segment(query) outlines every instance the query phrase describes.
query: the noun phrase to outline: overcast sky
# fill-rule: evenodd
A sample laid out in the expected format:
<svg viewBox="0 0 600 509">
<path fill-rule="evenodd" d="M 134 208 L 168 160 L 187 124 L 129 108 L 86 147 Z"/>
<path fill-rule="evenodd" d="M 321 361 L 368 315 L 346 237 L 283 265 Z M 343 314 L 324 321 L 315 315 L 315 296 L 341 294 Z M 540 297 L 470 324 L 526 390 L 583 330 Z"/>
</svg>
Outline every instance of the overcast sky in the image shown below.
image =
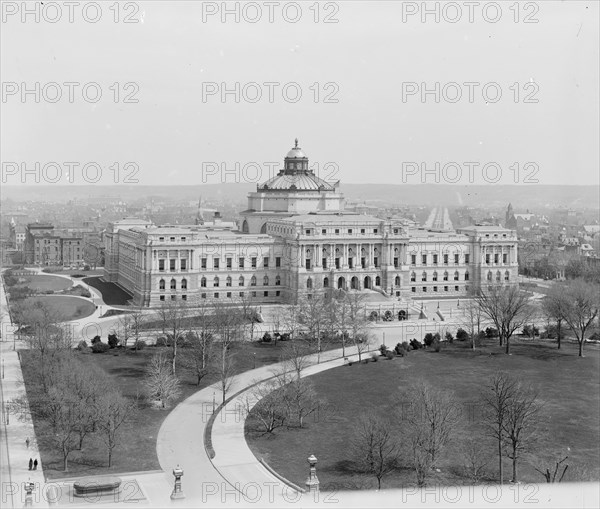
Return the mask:
<svg viewBox="0 0 600 509">
<path fill-rule="evenodd" d="M 281 162 L 296 139 L 325 179 L 356 183 L 411 183 L 445 181 L 484 183 L 482 165 L 493 162 L 499 165 L 487 170 L 488 181 L 599 185 L 599 157 L 598 2 L 555 1 L 521 2 L 516 23 L 512 2 L 501 2 L 501 19 L 492 24 L 476 6 L 470 23 L 468 6 L 456 1 L 463 20 L 449 23 L 458 13 L 456 7 L 440 9 L 440 21 L 408 12 L 422 3 L 360 1 L 322 2 L 318 10 L 309 2 L 301 2 L 301 20 L 291 23 L 297 12 L 283 1 L 273 8 L 273 23 L 269 22 L 269 7 L 263 1 L 241 10 L 239 24 L 232 13 L 223 22 L 220 12 L 209 14 L 222 3 L 146 1 L 122 5 L 116 24 L 110 2 L 101 2 L 101 19 L 96 23 L 87 22 L 76 7 L 72 24 L 62 2 L 62 19 L 51 24 L 58 10 L 40 7 L 40 21 L 3 9 L 1 49 L 3 91 L 1 128 L 3 184 L 33 183 L 35 177 L 5 163 L 23 163 L 33 172 L 35 162 L 96 162 L 103 166 L 100 184 L 131 178 L 143 184 L 191 184 L 267 180 L 270 169 L 264 162 Z M 446 92 L 437 104 L 433 93 L 422 99 L 420 91 L 403 98 L 410 81 L 433 89 L 437 81 Z M 51 104 L 56 92 L 47 82 L 76 82 L 73 104 L 68 101 L 68 86 L 61 85 L 62 98 Z M 237 81 L 246 93 L 237 104 L 233 93 L 221 98 L 222 82 L 232 89 Z M 60 183 L 86 184 L 79 167 L 67 178 L 65 166 Z M 44 90 L 38 104 L 34 94 L 21 97 L 22 84 L 32 89 L 37 81 Z M 88 101 L 82 97 L 82 84 L 97 82 L 103 98 L 92 104 L 96 87 L 88 88 Z M 136 163 L 140 169 L 116 172 L 107 168 L 114 163 Z M 458 162 L 462 173 L 448 167 L 436 174 L 435 163 Z M 235 174 L 235 166 L 254 162 L 261 166 L 260 176 L 254 167 Z M 252 104 L 257 88 L 245 84 L 259 83 L 263 98 Z M 453 104 L 457 89 L 449 82 L 459 83 L 463 97 Z M 476 82 L 472 103 L 465 82 Z M 266 82 L 276 82 L 272 104 Z M 498 15 L 490 7 L 485 14 L 490 21 Z M 223 175 L 211 163 L 225 163 Z M 251 24 L 259 7 L 263 19 Z M 293 83 L 286 96 L 281 92 L 284 84 Z M 129 92 L 138 103 L 123 102 Z M 292 103 L 297 90 L 302 90 L 302 99 Z M 122 23 L 128 14 L 139 23 Z M 465 162 L 479 163 L 470 172 Z M 492 102 L 499 89 L 503 96 L 496 102 Z M 90 7 L 86 14 L 91 19 L 96 15 Z M 203 90 L 217 93 L 203 97 Z M 47 168 L 45 177 L 56 175 Z"/>
</svg>

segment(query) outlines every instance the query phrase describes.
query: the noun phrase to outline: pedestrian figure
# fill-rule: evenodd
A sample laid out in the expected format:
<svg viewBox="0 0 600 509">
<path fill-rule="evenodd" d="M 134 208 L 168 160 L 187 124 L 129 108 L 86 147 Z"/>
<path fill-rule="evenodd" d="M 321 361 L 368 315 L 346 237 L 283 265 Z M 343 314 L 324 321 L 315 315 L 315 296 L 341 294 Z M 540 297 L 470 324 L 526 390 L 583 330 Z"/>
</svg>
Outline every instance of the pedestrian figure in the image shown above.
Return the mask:
<svg viewBox="0 0 600 509">
<path fill-rule="evenodd" d="M 27 437 L 25 443 L 26 441 L 26 446 L 28 449 L 30 445 L 30 441 L 29 437 Z"/>
<path fill-rule="evenodd" d="M 31 458 L 30 457 L 29 464 L 29 470 L 32 470 L 33 463 L 33 459 Z"/>
<path fill-rule="evenodd" d="M 33 470 L 37 470 L 38 462 L 37 458 L 36 458 L 33 463 Z"/>
</svg>

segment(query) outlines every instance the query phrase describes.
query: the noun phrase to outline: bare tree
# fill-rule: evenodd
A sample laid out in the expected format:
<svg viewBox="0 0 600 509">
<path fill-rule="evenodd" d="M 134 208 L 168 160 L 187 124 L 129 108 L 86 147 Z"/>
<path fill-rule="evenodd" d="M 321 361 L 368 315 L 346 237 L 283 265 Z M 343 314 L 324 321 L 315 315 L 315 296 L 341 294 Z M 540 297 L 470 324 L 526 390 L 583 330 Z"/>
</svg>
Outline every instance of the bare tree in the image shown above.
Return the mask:
<svg viewBox="0 0 600 509">
<path fill-rule="evenodd" d="M 468 334 L 471 342 L 471 348 L 476 349 L 476 340 L 481 330 L 482 310 L 474 295 L 471 295 L 470 299 L 466 300 L 463 306 L 461 306 L 463 310 L 463 317 L 460 322 Z"/>
<path fill-rule="evenodd" d="M 489 462 L 489 458 L 485 446 L 478 440 L 471 437 L 465 441 L 462 454 L 463 457 L 465 473 L 473 483 L 477 483 L 481 481 L 486 474 L 486 468 Z"/>
<path fill-rule="evenodd" d="M 183 364 L 195 374 L 198 387 L 202 379 L 209 374 L 213 365 L 213 358 L 215 354 L 215 340 L 213 331 L 214 323 L 214 317 L 209 308 L 205 305 L 201 305 L 198 311 L 196 312 L 187 334 L 186 339 L 190 347 L 183 358 Z"/>
<path fill-rule="evenodd" d="M 310 353 L 308 345 L 307 345 L 299 340 L 297 340 L 287 343 L 280 356 L 280 359 L 283 364 L 283 371 L 286 372 L 290 371 L 294 373 L 297 380 L 300 379 L 305 368 L 311 364 L 309 356 Z"/>
<path fill-rule="evenodd" d="M 318 412 L 323 405 L 323 401 L 318 398 L 313 386 L 312 382 L 305 378 L 295 379 L 297 378 L 290 379 L 288 373 L 283 373 L 279 375 L 281 385 L 285 387 L 284 392 L 284 400 L 289 412 L 290 419 L 294 419 L 299 428 L 303 428 L 306 417 Z"/>
<path fill-rule="evenodd" d="M 231 348 L 233 344 L 239 338 L 243 324 L 241 316 L 230 308 L 221 304 L 214 307 L 213 329 L 218 347 L 218 353 L 214 358 L 214 364 L 215 370 L 219 377 L 222 393 L 222 402 L 225 403 L 227 393 L 232 383 L 236 372 L 236 368 Z"/>
<path fill-rule="evenodd" d="M 397 466 L 399 451 L 398 445 L 393 433 L 393 428 L 390 423 L 376 415 L 371 413 L 360 417 L 357 422 L 352 439 L 352 456 L 360 470 L 373 476 L 377 479 L 378 489 L 381 489 L 381 482 L 384 476 L 393 471 Z"/>
<path fill-rule="evenodd" d="M 258 423 L 260 429 L 264 434 L 271 433 L 277 429 L 284 426 L 287 422 L 289 415 L 288 409 L 285 403 L 284 392 L 282 389 L 279 377 L 257 385 L 250 390 L 245 402 L 247 415 L 256 422 Z"/>
<path fill-rule="evenodd" d="M 171 338 L 172 353 L 171 366 L 172 375 L 176 376 L 176 367 L 178 348 L 178 344 L 183 338 L 189 311 L 188 307 L 184 303 L 173 301 L 163 302 L 163 304 L 159 309 L 159 315 L 164 333 Z"/>
<path fill-rule="evenodd" d="M 118 332 L 117 334 L 123 346 L 126 347 L 130 338 L 134 339 L 134 351 L 137 353 L 139 346 L 141 332 L 143 329 L 146 318 L 141 308 L 137 308 L 133 312 L 125 314 L 119 316 L 118 321 Z"/>
<path fill-rule="evenodd" d="M 510 354 L 510 339 L 516 330 L 520 329 L 532 317 L 533 309 L 529 301 L 529 297 L 526 293 L 519 290 L 518 286 L 514 285 L 506 286 L 497 285 L 491 286 L 486 290 L 480 288 L 475 297 L 475 299 L 480 308 L 482 313 L 492 321 L 498 331 L 500 346 L 505 345 L 507 354 Z"/>
<path fill-rule="evenodd" d="M 143 383 L 147 395 L 150 399 L 159 401 L 162 408 L 166 408 L 169 403 L 178 398 L 181 394 L 181 387 L 179 379 L 172 373 L 169 361 L 163 352 L 153 355 L 147 367 L 146 377 Z"/>
<path fill-rule="evenodd" d="M 559 350 L 561 348 L 562 330 L 562 325 L 565 313 L 568 306 L 562 285 L 554 284 L 556 285 L 551 286 L 547 294 L 542 301 L 542 309 L 548 320 L 556 323 L 557 331 L 557 346 Z"/>
<path fill-rule="evenodd" d="M 583 358 L 583 344 L 585 340 L 585 333 L 598 315 L 600 307 L 600 290 L 598 285 L 579 279 L 578 280 L 570 281 L 563 286 L 564 300 L 564 306 L 562 310 L 564 320 L 569 326 L 575 335 L 579 344 L 579 356 Z"/>
<path fill-rule="evenodd" d="M 126 398 L 115 388 L 111 388 L 100 397 L 97 405 L 98 417 L 97 422 L 100 438 L 107 447 L 108 457 L 108 468 L 112 463 L 113 450 L 120 444 L 121 433 L 123 425 L 131 419 L 135 411 L 136 407 L 135 403 Z"/>
<path fill-rule="evenodd" d="M 347 311 L 347 324 L 344 328 L 348 331 L 350 339 L 356 348 L 359 362 L 362 360 L 362 354 L 369 349 L 371 338 L 368 332 L 369 328 L 369 322 L 366 316 L 365 309 L 365 303 L 366 295 L 358 292 L 348 292 L 344 298 Z"/>
<path fill-rule="evenodd" d="M 314 345 L 317 356 L 317 363 L 320 362 L 321 345 L 322 337 L 322 332 L 326 329 L 327 315 L 326 309 L 327 303 L 325 292 L 321 289 L 316 289 L 310 293 L 302 294 L 298 300 L 298 321 L 308 333 L 309 339 Z"/>
<path fill-rule="evenodd" d="M 242 312 L 242 319 L 244 323 L 249 325 L 250 331 L 250 339 L 254 340 L 255 325 L 259 318 L 259 310 L 250 296 L 245 294 L 244 296 L 240 297 L 238 301 Z"/>
<path fill-rule="evenodd" d="M 558 482 L 559 484 L 563 480 L 569 466 L 567 463 L 563 468 L 562 464 L 568 459 L 568 456 L 560 454 L 562 455 L 555 455 L 551 458 L 542 460 L 545 464 L 550 463 L 553 467 L 547 467 L 543 469 L 543 470 L 534 466 L 534 469 L 538 472 L 543 475 L 547 483 L 553 483 Z M 562 471 L 559 470 L 562 468 Z"/>
<path fill-rule="evenodd" d="M 296 338 L 297 333 L 301 326 L 300 321 L 300 307 L 297 303 L 293 303 L 286 306 L 283 313 L 284 320 L 290 335 L 291 340 Z"/>
</svg>

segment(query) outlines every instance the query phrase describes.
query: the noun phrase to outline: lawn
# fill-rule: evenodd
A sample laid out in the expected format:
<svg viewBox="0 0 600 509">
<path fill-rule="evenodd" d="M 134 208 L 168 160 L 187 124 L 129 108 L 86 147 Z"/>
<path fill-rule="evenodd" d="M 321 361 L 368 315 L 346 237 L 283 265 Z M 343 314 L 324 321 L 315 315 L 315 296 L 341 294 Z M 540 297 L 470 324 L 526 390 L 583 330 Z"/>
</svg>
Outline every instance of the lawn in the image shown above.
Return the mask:
<svg viewBox="0 0 600 509">
<path fill-rule="evenodd" d="M 89 301 L 79 297 L 71 296 L 50 295 L 48 296 L 36 296 L 25 299 L 26 302 L 39 301 L 55 309 L 63 321 L 75 320 L 89 316 L 95 311 L 95 306 Z"/>
<path fill-rule="evenodd" d="M 139 414 L 135 421 L 125 428 L 122 443 L 114 450 L 113 465 L 109 470 L 106 466 L 106 454 L 102 444 L 90 441 L 84 445 L 84 450 L 80 453 L 74 453 L 69 462 L 69 472 L 63 472 L 60 454 L 53 450 L 50 441 L 46 439 L 50 429 L 48 424 L 41 420 L 35 419 L 34 424 L 46 476 L 52 478 L 115 473 L 160 469 L 156 452 L 156 440 L 159 429 L 169 410 L 160 410 L 141 403 Z M 96 364 L 109 374 L 126 397 L 135 398 L 142 392 L 142 382 L 145 375 L 145 367 L 153 354 L 162 350 L 170 351 L 169 348 L 148 347 L 136 353 L 119 348 L 103 354 L 73 352 L 82 363 Z M 234 344 L 231 351 L 235 354 L 236 372 L 240 373 L 261 366 L 278 362 L 285 343 L 279 342 L 276 346 L 272 344 L 243 342 Z M 218 379 L 214 376 L 204 378 L 200 386 L 196 386 L 196 380 L 194 376 L 180 367 L 178 374 L 181 378 L 183 393 L 176 404 L 199 390 L 212 384 Z M 26 387 L 31 381 L 31 374 L 28 362 L 28 351 L 21 351 L 21 361 Z M 185 349 L 181 349 L 180 356 L 185 356 Z"/>
<path fill-rule="evenodd" d="M 83 281 L 92 287 L 98 290 L 102 295 L 103 301 L 108 305 L 127 305 L 129 300 L 130 300 L 134 297 L 113 283 L 101 281 L 101 277 L 86 277 Z"/>
<path fill-rule="evenodd" d="M 33 290 L 42 292 L 50 290 L 57 291 L 66 289 L 72 286 L 72 281 L 66 278 L 49 275 L 34 275 L 25 277 L 26 281 L 17 285 L 18 287 L 27 286 Z"/>
<path fill-rule="evenodd" d="M 411 395 L 406 386 L 412 382 L 423 380 L 452 392 L 463 415 L 461 422 L 455 427 L 450 443 L 438 465 L 440 472 L 434 472 L 428 483 L 463 484 L 468 482 L 460 473 L 464 444 L 481 439 L 481 408 L 478 404 L 479 393 L 489 376 L 498 370 L 510 372 L 528 386 L 537 387 L 542 404 L 543 438 L 536 448 L 537 453 L 569 451 L 567 480 L 596 480 L 600 479 L 599 404 L 600 348 L 586 343 L 583 358 L 577 357 L 577 345 L 569 342 L 559 351 L 554 343 L 514 340 L 513 355 L 507 356 L 491 341 L 478 350 L 472 351 L 462 343 L 447 344 L 439 353 L 423 350 L 410 352 L 408 357 L 340 367 L 312 376 L 318 395 L 326 400 L 328 411 L 310 419 L 305 429 L 279 429 L 271 436 L 253 432 L 251 420 L 246 422 L 246 436 L 250 447 L 258 458 L 263 458 L 279 473 L 293 482 L 303 486 L 307 473 L 306 458 L 313 453 L 318 459 L 318 474 L 322 487 L 354 489 L 376 487 L 375 478 L 356 473 L 352 467 L 351 439 L 357 417 L 370 413 L 389 418 L 395 396 L 410 404 Z M 397 487 L 415 484 L 415 473 L 409 466 L 409 456 L 404 452 L 399 469 L 384 478 L 382 487 Z M 520 480 L 526 482 L 543 482 L 543 477 L 524 461 L 520 467 Z M 489 448 L 488 482 L 497 482 L 497 462 L 493 442 Z M 394 423 L 395 431 L 402 442 L 402 421 L 397 418 Z M 510 479 L 510 462 L 505 462 L 505 479 Z"/>
</svg>

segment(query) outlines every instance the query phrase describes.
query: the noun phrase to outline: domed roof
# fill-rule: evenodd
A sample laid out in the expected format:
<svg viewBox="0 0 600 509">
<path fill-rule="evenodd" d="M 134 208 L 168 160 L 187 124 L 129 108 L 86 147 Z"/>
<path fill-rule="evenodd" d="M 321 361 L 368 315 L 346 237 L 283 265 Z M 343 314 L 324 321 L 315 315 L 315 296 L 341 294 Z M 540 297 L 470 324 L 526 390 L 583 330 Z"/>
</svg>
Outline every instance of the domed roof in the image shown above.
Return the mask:
<svg viewBox="0 0 600 509">
<path fill-rule="evenodd" d="M 285 158 L 286 159 L 298 159 L 302 158 L 307 159 L 306 155 L 298 145 L 298 140 L 296 137 L 295 141 L 295 145 L 287 154 Z"/>
<path fill-rule="evenodd" d="M 311 171 L 301 171 L 290 174 L 281 170 L 279 174 L 258 186 L 258 190 L 277 190 L 320 191 L 333 191 L 335 186 L 318 177 Z"/>
</svg>

